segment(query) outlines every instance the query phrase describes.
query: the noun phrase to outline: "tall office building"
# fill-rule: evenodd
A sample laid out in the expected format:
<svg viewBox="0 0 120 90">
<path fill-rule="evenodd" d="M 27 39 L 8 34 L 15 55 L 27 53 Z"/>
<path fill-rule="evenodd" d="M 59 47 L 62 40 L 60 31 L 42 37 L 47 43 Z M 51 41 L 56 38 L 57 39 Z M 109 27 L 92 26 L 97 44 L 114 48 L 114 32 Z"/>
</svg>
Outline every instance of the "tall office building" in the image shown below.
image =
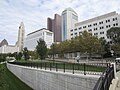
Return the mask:
<svg viewBox="0 0 120 90">
<path fill-rule="evenodd" d="M 61 42 L 61 16 L 57 14 L 55 14 L 54 19 L 48 18 L 47 19 L 47 29 L 53 32 L 54 34 L 54 42 Z"/>
<path fill-rule="evenodd" d="M 76 12 L 71 8 L 66 8 L 62 13 L 62 41 L 63 41 L 67 39 L 68 39 L 69 36 L 68 36 L 70 32 L 69 29 L 69 28 L 73 28 L 75 23 L 79 22 L 78 21 L 78 16 Z"/>
<path fill-rule="evenodd" d="M 24 42 L 25 30 L 24 23 L 22 21 L 19 27 L 18 36 L 17 46 L 19 47 L 19 51 L 20 53 L 23 49 Z"/>
<path fill-rule="evenodd" d="M 75 27 L 69 29 L 70 33 L 69 32 L 69 37 L 68 37 L 69 39 L 73 38 L 82 34 L 82 32 L 86 31 L 90 33 L 92 33 L 92 35 L 97 37 L 100 38 L 104 39 L 108 42 L 110 41 L 110 37 L 107 36 L 107 32 L 110 28 L 115 27 L 120 27 L 120 14 L 119 14 L 115 12 L 112 12 L 99 16 L 83 21 L 79 22 L 75 24 Z"/>
<path fill-rule="evenodd" d="M 53 31 L 53 29 L 52 24 L 53 24 L 52 21 L 53 23 L 53 19 L 49 18 L 47 18 L 47 29 L 51 31 Z"/>
</svg>

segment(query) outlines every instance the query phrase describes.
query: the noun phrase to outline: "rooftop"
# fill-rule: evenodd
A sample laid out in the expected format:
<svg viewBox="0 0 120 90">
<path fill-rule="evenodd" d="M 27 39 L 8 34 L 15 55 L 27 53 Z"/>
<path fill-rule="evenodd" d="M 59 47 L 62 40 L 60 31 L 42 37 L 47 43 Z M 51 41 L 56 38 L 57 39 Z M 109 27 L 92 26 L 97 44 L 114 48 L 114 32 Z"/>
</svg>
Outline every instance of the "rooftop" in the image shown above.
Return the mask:
<svg viewBox="0 0 120 90">
<path fill-rule="evenodd" d="M 118 12 L 117 14 L 114 10 L 114 12 L 112 12 L 99 16 L 93 18 L 80 22 L 79 22 L 75 24 L 75 27 L 81 25 L 91 22 L 93 22 L 97 20 L 101 20 L 101 19 L 109 17 L 114 15 L 118 15 Z"/>
<path fill-rule="evenodd" d="M 37 30 L 32 32 L 26 35 L 28 36 L 37 32 L 44 30 L 48 30 L 49 31 L 48 29 L 44 28 Z"/>
</svg>

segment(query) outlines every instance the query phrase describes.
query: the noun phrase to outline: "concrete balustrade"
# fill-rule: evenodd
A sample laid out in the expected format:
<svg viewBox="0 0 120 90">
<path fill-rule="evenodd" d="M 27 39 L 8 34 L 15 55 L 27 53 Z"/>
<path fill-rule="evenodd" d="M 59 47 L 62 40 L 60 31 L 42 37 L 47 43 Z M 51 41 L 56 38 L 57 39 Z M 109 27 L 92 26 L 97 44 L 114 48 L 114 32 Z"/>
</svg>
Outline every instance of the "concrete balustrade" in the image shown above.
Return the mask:
<svg viewBox="0 0 120 90">
<path fill-rule="evenodd" d="M 7 63 L 7 68 L 13 73 L 21 80 L 24 82 L 29 86 L 35 90 L 92 90 L 94 87 L 99 77 L 100 76 L 91 75 L 75 74 L 59 72 L 51 71 L 40 69 L 33 68 L 16 65 L 10 64 Z"/>
</svg>

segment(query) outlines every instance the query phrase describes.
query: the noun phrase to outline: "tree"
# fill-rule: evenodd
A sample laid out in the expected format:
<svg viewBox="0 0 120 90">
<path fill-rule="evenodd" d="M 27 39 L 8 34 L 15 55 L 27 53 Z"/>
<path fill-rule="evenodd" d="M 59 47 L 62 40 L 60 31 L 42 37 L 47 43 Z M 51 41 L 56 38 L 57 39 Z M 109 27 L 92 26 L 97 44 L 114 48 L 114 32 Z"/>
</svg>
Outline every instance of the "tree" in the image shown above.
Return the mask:
<svg viewBox="0 0 120 90">
<path fill-rule="evenodd" d="M 38 53 L 35 51 L 28 51 L 28 53 L 32 60 L 33 59 L 38 59 Z"/>
<path fill-rule="evenodd" d="M 2 62 L 6 61 L 7 54 L 0 54 L 0 62 Z"/>
<path fill-rule="evenodd" d="M 19 52 L 18 55 L 18 60 L 21 60 L 22 56 L 22 52 Z"/>
<path fill-rule="evenodd" d="M 110 28 L 107 32 L 107 36 L 111 39 L 112 44 L 111 42 L 111 45 L 108 46 L 110 46 L 110 50 L 113 50 L 115 54 L 116 53 L 119 57 L 120 53 L 120 27 L 114 27 Z"/>
<path fill-rule="evenodd" d="M 110 28 L 107 32 L 107 36 L 111 39 L 114 44 L 119 43 L 120 45 L 120 27 L 114 27 Z"/>
<path fill-rule="evenodd" d="M 91 54 L 96 53 L 100 53 L 103 49 L 103 47 L 102 47 L 100 39 L 96 38 L 98 37 L 92 36 L 92 34 L 87 32 L 88 31 L 84 31 L 80 37 L 79 43 L 80 41 L 80 48 L 81 46 L 80 51 L 83 52 L 87 52 L 91 58 Z"/>
<path fill-rule="evenodd" d="M 29 58 L 28 50 L 26 46 L 23 50 L 23 53 L 25 60 L 28 60 Z"/>
<path fill-rule="evenodd" d="M 59 54 L 63 56 L 64 56 L 65 53 L 76 53 L 77 52 L 86 53 L 87 52 L 91 57 L 91 54 L 97 53 L 98 54 L 99 53 L 100 55 L 103 50 L 103 47 L 101 43 L 101 40 L 94 36 L 91 35 L 93 34 L 91 34 L 86 31 L 82 33 L 82 35 L 76 37 L 70 40 L 67 40 L 62 42 L 58 44 L 54 44 L 54 52 L 55 54 Z M 51 46 L 51 50 L 50 48 L 49 53 L 52 53 L 53 46 Z"/>
<path fill-rule="evenodd" d="M 45 58 L 47 54 L 47 47 L 45 41 L 42 39 L 40 39 L 37 41 L 38 45 L 36 46 L 36 50 L 41 60 L 45 59 Z"/>
</svg>

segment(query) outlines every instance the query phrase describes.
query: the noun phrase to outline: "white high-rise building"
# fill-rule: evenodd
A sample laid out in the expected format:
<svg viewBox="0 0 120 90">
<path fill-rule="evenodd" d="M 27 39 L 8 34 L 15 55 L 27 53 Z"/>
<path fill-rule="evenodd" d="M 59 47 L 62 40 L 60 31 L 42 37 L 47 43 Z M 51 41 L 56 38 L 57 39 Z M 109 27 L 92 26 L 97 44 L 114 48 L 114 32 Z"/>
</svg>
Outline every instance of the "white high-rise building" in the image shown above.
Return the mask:
<svg viewBox="0 0 120 90">
<path fill-rule="evenodd" d="M 110 40 L 110 37 L 107 37 L 107 31 L 112 27 L 120 27 L 120 14 L 119 14 L 115 12 L 111 12 L 106 14 L 93 18 L 80 22 L 76 23 L 74 27 L 68 30 L 71 32 L 67 34 L 69 34 L 68 37 L 69 35 L 68 39 L 70 39 L 80 35 L 82 32 L 86 30 L 87 31 L 91 33 L 93 34 L 91 35 L 98 36 L 96 37 L 104 39 L 108 41 Z"/>
<path fill-rule="evenodd" d="M 19 27 L 18 36 L 17 46 L 19 47 L 19 51 L 20 53 L 23 49 L 24 43 L 25 31 L 25 27 L 23 22 L 22 21 Z"/>
<path fill-rule="evenodd" d="M 78 21 L 78 16 L 76 12 L 71 8 L 66 8 L 62 13 L 61 17 L 62 15 L 62 41 L 66 40 L 66 38 L 67 40 L 69 36 L 68 36 L 70 32 L 70 30 L 69 32 L 70 28 L 73 28 L 75 23 L 79 22 Z"/>
<path fill-rule="evenodd" d="M 43 28 L 41 29 L 40 29 L 36 31 L 29 33 L 25 39 L 25 43 L 24 47 L 25 47 L 29 48 L 27 49 L 33 51 L 36 49 L 37 42 L 40 38 L 44 40 L 46 42 L 47 48 L 51 48 L 50 47 L 53 43 L 54 39 L 53 38 L 53 32 L 50 31 L 44 28 Z"/>
</svg>

